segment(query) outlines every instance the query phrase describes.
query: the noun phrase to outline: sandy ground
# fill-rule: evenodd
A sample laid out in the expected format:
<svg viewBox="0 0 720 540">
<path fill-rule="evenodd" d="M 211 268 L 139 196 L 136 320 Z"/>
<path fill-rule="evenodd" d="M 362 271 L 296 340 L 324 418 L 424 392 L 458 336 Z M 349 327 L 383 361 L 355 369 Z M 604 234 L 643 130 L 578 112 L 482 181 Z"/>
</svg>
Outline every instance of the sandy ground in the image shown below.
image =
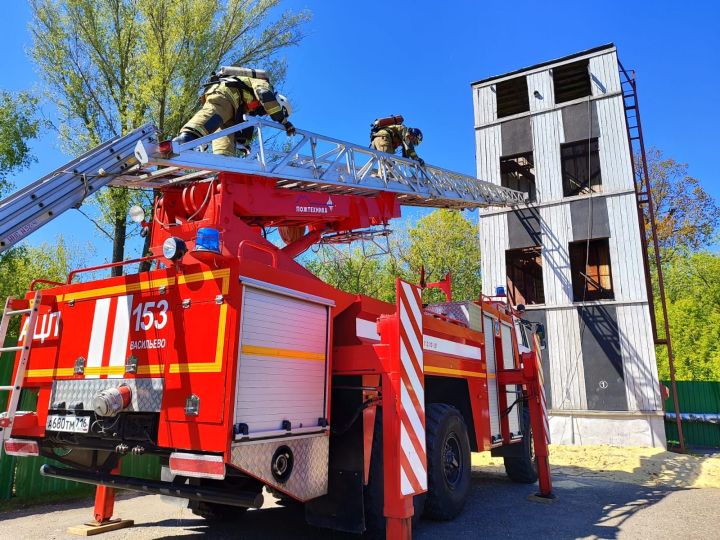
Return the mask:
<svg viewBox="0 0 720 540">
<path fill-rule="evenodd" d="M 633 448 L 596 445 L 592 446 L 566 446 L 550 445 L 550 461 L 553 472 L 570 476 L 599 478 L 610 481 L 626 482 L 646 486 L 662 486 L 684 488 L 720 488 L 720 453 L 713 456 L 684 455 L 652 448 Z M 487 467 L 493 470 L 503 471 L 502 458 L 493 458 L 487 453 L 473 454 L 473 465 Z"/>
<path fill-rule="evenodd" d="M 554 490 L 558 500 L 551 504 L 534 503 L 527 497 L 537 490 L 536 486 L 511 483 L 504 473 L 501 460 L 494 460 L 485 454 L 473 455 L 472 491 L 463 513 L 452 522 L 421 521 L 412 534 L 415 540 L 456 540 L 460 538 L 528 538 L 550 540 L 578 538 L 644 540 L 687 538 L 702 539 L 717 537 L 720 521 L 720 488 L 720 457 L 702 457 L 674 454 L 657 450 L 607 447 L 555 447 L 551 448 Z M 202 536 L 215 539 L 273 540 L 277 539 L 348 540 L 360 538 L 307 526 L 301 507 L 280 507 L 269 497 L 263 509 L 249 512 L 231 524 L 210 523 L 176 504 L 167 504 L 158 496 L 141 496 L 125 494 L 118 499 L 115 516 L 135 519 L 135 527 L 101 535 L 102 540 L 137 540 Z M 38 506 L 0 513 L 0 538 L 19 540 L 41 538 L 50 540 L 78 538 L 67 534 L 67 528 L 85 522 L 91 514 L 92 499 L 58 504 Z"/>
</svg>

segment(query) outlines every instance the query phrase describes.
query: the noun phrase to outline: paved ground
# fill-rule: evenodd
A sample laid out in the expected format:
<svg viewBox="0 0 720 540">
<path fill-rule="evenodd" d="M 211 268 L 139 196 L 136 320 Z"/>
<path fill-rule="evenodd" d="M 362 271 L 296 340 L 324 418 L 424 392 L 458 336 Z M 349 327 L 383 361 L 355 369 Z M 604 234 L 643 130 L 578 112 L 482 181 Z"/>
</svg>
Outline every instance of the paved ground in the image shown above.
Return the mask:
<svg viewBox="0 0 720 540">
<path fill-rule="evenodd" d="M 679 489 L 675 487 L 646 487 L 627 482 L 609 481 L 595 474 L 581 475 L 558 472 L 554 478 L 558 499 L 553 505 L 527 501 L 532 487 L 512 483 L 496 472 L 476 469 L 473 473 L 473 493 L 463 514 L 453 522 L 447 523 L 424 521 L 416 528 L 414 537 L 418 539 L 531 538 L 535 539 L 608 538 L 636 539 L 715 538 L 720 527 L 720 489 Z M 273 506 L 249 512 L 234 525 L 212 526 L 184 509 L 166 504 L 157 496 L 124 497 L 116 506 L 117 516 L 135 519 L 137 525 L 133 528 L 101 535 L 102 540 L 168 539 L 191 536 L 198 537 L 256 539 L 333 539 L 356 538 L 308 527 L 298 510 Z M 39 507 L 0 514 L 0 537 L 14 539 L 55 539 L 78 538 L 65 533 L 68 526 L 79 524 L 90 515 L 91 500 L 69 504 Z"/>
</svg>

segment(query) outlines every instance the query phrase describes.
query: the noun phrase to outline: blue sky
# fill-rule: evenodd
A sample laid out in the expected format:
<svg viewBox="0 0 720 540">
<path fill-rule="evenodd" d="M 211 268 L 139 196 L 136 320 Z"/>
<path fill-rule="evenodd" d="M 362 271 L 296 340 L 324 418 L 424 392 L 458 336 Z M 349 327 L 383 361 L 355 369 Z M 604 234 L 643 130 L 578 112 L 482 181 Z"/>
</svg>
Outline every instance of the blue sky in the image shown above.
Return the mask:
<svg viewBox="0 0 720 540">
<path fill-rule="evenodd" d="M 301 128 L 365 144 L 370 122 L 380 115 L 402 113 L 407 124 L 422 127 L 425 138 L 418 152 L 427 162 L 473 175 L 475 168 L 471 82 L 613 41 L 626 68 L 636 68 L 646 143 L 661 148 L 668 155 L 690 164 L 690 174 L 699 178 L 713 197 L 720 198 L 716 161 L 719 154 L 717 90 L 720 82 L 720 5 L 710 2 L 507 2 L 365 1 L 361 2 L 293 0 L 284 4 L 294 9 L 307 8 L 314 13 L 303 44 L 287 52 L 289 71 L 283 91 L 292 97 L 295 107 L 293 122 Z M 4 54 L 0 78 L 0 89 L 16 90 L 38 87 L 41 82 L 25 51 L 29 45 L 29 10 L 24 2 L 13 2 L 0 21 L 0 49 Z M 71 244 L 95 243 L 98 263 L 110 256 L 110 245 L 93 231 L 88 221 L 73 210 L 29 238 L 32 243 L 51 240 L 61 233 Z M 39 162 L 13 179 L 19 187 L 66 162 L 51 132 L 33 146 Z"/>
</svg>

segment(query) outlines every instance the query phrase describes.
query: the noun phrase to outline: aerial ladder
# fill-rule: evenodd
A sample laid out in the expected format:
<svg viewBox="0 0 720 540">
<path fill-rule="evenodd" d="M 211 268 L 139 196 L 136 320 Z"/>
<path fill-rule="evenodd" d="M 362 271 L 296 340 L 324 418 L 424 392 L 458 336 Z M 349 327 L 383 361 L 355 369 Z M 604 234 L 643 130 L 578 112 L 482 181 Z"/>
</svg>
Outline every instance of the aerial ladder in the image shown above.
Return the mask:
<svg viewBox="0 0 720 540">
<path fill-rule="evenodd" d="M 472 446 L 518 461 L 518 447 L 534 448 L 541 496 L 551 497 L 547 447 L 549 441 L 538 343 L 521 348 L 519 315 L 501 297 L 460 304 L 449 302 L 430 311 L 421 303 L 421 287 L 397 280 L 397 306 L 341 292 L 321 282 L 293 260 L 313 244 L 348 242 L 382 233 L 389 220 L 400 216 L 400 205 L 464 210 L 492 206 L 514 207 L 525 203 L 526 194 L 479 179 L 300 129 L 288 140 L 280 124 L 253 117 L 244 122 L 184 144 L 160 140 L 158 130 L 150 123 L 96 148 L 0 202 L 0 252 L 7 249 L 105 186 L 157 190 L 151 236 L 154 253 L 141 259 L 158 263 L 148 277 L 128 275 L 96 283 L 66 283 L 7 302 L 0 329 L 0 343 L 4 342 L 10 316 L 25 316 L 24 337 L 18 345 L 13 385 L 0 388 L 11 393 L 9 410 L 0 417 L 6 451 L 20 455 L 40 455 L 48 431 L 52 444 L 74 444 L 87 434 L 83 447 L 107 456 L 109 442 L 96 440 L 86 418 L 102 426 L 105 414 L 116 423 L 124 410 L 159 415 L 159 425 L 141 428 L 154 439 L 133 447 L 133 453 L 151 452 L 168 455 L 172 474 L 222 479 L 232 465 L 295 499 L 308 503 L 310 523 L 335 527 L 330 517 L 348 511 L 336 508 L 338 479 L 326 470 L 320 488 L 308 480 L 298 487 L 292 477 L 293 452 L 308 441 L 321 441 L 302 455 L 318 451 L 328 461 L 329 393 L 361 390 L 360 412 L 348 415 L 347 431 L 359 417 L 365 445 L 361 448 L 359 487 L 372 479 L 376 405 L 382 434 L 384 516 L 388 538 L 409 538 L 413 505 L 428 487 L 424 392 L 448 375 L 469 385 L 466 422 L 472 425 Z M 284 419 L 274 430 L 264 431 L 236 417 L 246 413 L 241 374 L 244 355 L 289 356 L 289 351 L 245 342 L 249 329 L 239 334 L 238 321 L 252 315 L 244 309 L 251 295 L 288 306 L 303 304 L 297 324 L 302 325 L 306 313 L 323 313 L 328 326 L 325 351 L 297 353 L 295 360 L 325 361 L 326 388 L 311 398 L 321 400 L 317 424 Z M 99 485 L 95 515 L 99 524 L 111 518 L 113 487 L 186 497 L 204 503 L 257 507 L 259 494 L 242 491 L 235 494 L 197 484 L 187 487 L 177 482 L 139 481 L 118 475 L 117 462 L 110 457 L 106 470 L 87 471 L 44 466 L 43 474 Z M 195 309 L 202 315 L 195 324 L 212 326 L 211 307 L 219 309 L 218 337 L 228 328 L 231 335 L 201 349 L 217 351 L 212 363 L 193 363 L 182 356 L 213 332 L 185 342 Z M 213 139 L 253 130 L 251 152 L 245 157 L 216 156 L 207 150 Z M 73 347 L 87 339 L 91 350 L 76 358 L 61 358 L 63 332 L 76 332 L 70 321 L 90 337 L 73 336 Z M 229 397 L 221 425 L 206 417 L 218 395 L 202 393 L 226 384 Z M 270 444 L 273 474 L 253 470 L 244 456 Z M 37 412 L 18 411 L 19 393 L 33 378 L 40 393 Z M 102 358 L 105 328 L 97 325 L 98 313 L 114 314 L 111 359 Z M 260 231 L 269 226 L 295 230 L 280 249 L 265 240 Z M 200 233 L 221 224 L 225 231 L 220 243 L 201 248 Z M 146 386 L 150 376 L 178 387 L 165 396 L 161 385 Z M 160 394 L 147 408 L 127 396 Z M 72 405 L 59 397 L 99 391 Z M 529 416 L 527 427 L 520 412 L 508 413 L 524 399 Z M 165 404 L 181 395 L 178 389 L 193 389 L 183 403 Z M 343 419 L 343 398 L 333 398 L 338 418 Z M 153 348 L 177 344 L 160 359 Z M 118 456 L 129 449 L 124 439 L 113 450 Z M 100 298 L 104 291 L 121 291 L 122 297 Z M 344 530 L 362 531 L 360 524 L 343 524 Z M 362 384 L 336 386 L 329 378 Z M 107 413 L 109 394 L 118 409 Z M 166 296 L 174 289 L 183 290 L 184 297 Z M 144 416 L 121 418 L 126 426 Z M 305 474 L 296 453 L 296 474 Z M 201 462 L 202 472 L 184 470 Z M 344 434 L 334 448 L 346 448 Z M 353 521 L 359 513 L 350 511 L 344 518 Z M 72 439 L 63 439 L 63 431 L 73 431 Z M 338 464 L 330 451 L 330 470 Z M 463 310 L 462 317 L 443 310 Z M 33 337 L 40 327 L 42 340 Z"/>
<path fill-rule="evenodd" d="M 488 206 L 511 206 L 523 203 L 525 195 L 520 192 L 434 166 L 421 166 L 415 161 L 303 130 L 297 130 L 297 136 L 281 148 L 274 140 L 278 135 L 279 124 L 258 118 L 250 118 L 245 122 L 182 145 L 158 140 L 158 132 L 152 124 L 147 124 L 97 147 L 0 201 L 0 253 L 71 208 L 79 208 L 85 199 L 107 185 L 134 188 L 157 188 L 167 184 L 203 180 L 221 171 L 260 175 L 277 179 L 277 186 L 291 190 L 367 196 L 382 192 L 398 193 L 402 205 L 467 209 Z M 233 134 L 249 128 L 256 132 L 252 153 L 246 158 L 221 156 L 198 150 L 216 138 Z"/>
</svg>

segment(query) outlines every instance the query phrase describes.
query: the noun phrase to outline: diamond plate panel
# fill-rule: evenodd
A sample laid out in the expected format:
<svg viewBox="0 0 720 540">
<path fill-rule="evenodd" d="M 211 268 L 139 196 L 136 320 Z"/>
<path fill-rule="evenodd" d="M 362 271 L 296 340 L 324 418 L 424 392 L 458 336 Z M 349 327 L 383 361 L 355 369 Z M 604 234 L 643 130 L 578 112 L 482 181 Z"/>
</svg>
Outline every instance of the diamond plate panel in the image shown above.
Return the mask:
<svg viewBox="0 0 720 540">
<path fill-rule="evenodd" d="M 447 303 L 432 304 L 425 307 L 425 310 L 445 316 L 469 324 L 467 309 L 467 305 L 471 302 L 445 302 Z"/>
<path fill-rule="evenodd" d="M 286 438 L 269 441 L 250 441 L 233 444 L 231 456 L 231 464 L 258 478 L 267 484 L 297 498 L 303 502 L 323 495 L 327 493 L 328 482 L 329 438 L 326 434 L 319 434 L 293 438 Z M 278 483 L 273 476 L 271 470 L 271 459 L 277 448 L 284 445 L 289 447 L 292 451 L 294 456 L 294 463 L 292 473 L 286 482 Z"/>
<path fill-rule="evenodd" d="M 124 410 L 132 412 L 160 412 L 164 387 L 164 381 L 160 378 L 134 378 L 132 379 L 101 379 L 79 380 L 54 380 L 50 403 L 64 401 L 68 407 L 72 404 L 79 402 L 83 402 L 83 410 L 92 410 L 92 400 L 100 391 L 126 384 L 132 390 L 132 396 L 130 406 Z"/>
</svg>

